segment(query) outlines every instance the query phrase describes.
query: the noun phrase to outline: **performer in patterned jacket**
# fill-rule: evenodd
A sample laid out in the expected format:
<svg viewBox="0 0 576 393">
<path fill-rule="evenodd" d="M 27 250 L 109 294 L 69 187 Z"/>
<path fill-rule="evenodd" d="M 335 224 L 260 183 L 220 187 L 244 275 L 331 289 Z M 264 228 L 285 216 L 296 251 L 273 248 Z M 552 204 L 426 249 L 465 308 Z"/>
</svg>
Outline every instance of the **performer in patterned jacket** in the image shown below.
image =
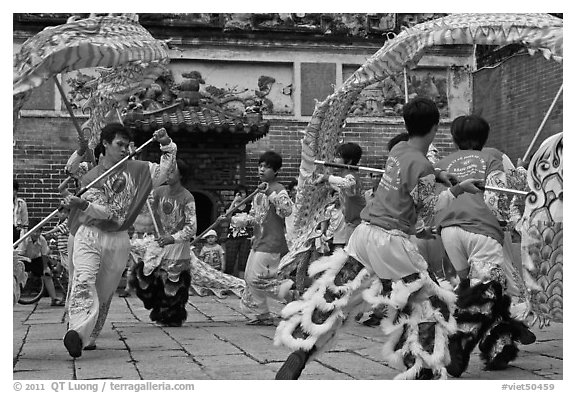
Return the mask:
<svg viewBox="0 0 576 393">
<path fill-rule="evenodd" d="M 105 321 L 112 296 L 118 285 L 130 251 L 130 241 L 128 232 L 151 190 L 165 182 L 168 174 L 174 167 L 176 151 L 176 146 L 167 135 L 163 128 L 153 134 L 161 146 L 162 155 L 160 165 L 137 160 L 128 160 L 107 177 L 83 194 L 81 198 L 71 195 L 64 197 L 64 204 L 70 207 L 69 225 L 71 234 L 74 238 L 72 259 L 73 271 L 71 292 L 68 304 L 69 328 L 64 338 L 64 344 L 71 357 L 80 357 L 84 346 L 95 349 L 95 341 Z M 131 133 L 120 124 L 109 124 L 102 129 L 100 141 L 104 149 L 104 156 L 100 159 L 98 164 L 82 177 L 82 187 L 88 184 L 128 155 L 129 143 L 132 139 Z"/>
<path fill-rule="evenodd" d="M 150 319 L 166 326 L 181 326 L 186 319 L 187 315 L 185 307 L 188 300 L 190 283 L 190 262 L 191 258 L 190 243 L 191 238 L 196 235 L 196 211 L 194 197 L 183 185 L 188 179 L 190 172 L 190 167 L 182 160 L 178 158 L 176 169 L 168 176 L 167 185 L 160 187 L 153 192 L 152 210 L 160 233 L 156 240 L 146 241 L 133 240 L 138 259 L 129 279 L 132 287 L 136 289 L 136 294 L 144 303 L 145 309 L 151 309 Z M 160 248 L 152 246 L 155 241 Z"/>
</svg>

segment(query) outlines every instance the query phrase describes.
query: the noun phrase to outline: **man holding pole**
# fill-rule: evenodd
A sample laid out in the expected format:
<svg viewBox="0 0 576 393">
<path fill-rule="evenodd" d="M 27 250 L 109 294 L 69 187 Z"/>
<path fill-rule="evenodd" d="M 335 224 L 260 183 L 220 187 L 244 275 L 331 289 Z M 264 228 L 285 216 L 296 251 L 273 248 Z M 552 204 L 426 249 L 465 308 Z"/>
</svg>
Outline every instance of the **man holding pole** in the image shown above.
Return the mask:
<svg viewBox="0 0 576 393">
<path fill-rule="evenodd" d="M 176 153 L 176 146 L 167 135 L 164 129 L 157 130 L 152 138 L 160 143 L 162 155 L 159 164 L 129 159 L 129 144 L 132 139 L 130 132 L 120 124 L 109 124 L 102 129 L 100 141 L 104 150 L 104 154 L 99 163 L 82 178 L 82 187 L 90 183 L 110 169 L 117 166 L 109 175 L 98 182 L 80 197 L 69 195 L 64 198 L 64 204 L 71 208 L 69 227 L 74 239 L 72 259 L 74 271 L 68 308 L 69 316 L 69 329 L 64 338 L 64 345 L 72 357 L 80 357 L 83 349 L 95 349 L 95 340 L 104 323 L 112 296 L 119 283 L 129 255 L 130 245 L 128 230 L 141 210 L 152 189 L 157 187 L 166 181 L 168 175 L 174 168 Z"/>
</svg>

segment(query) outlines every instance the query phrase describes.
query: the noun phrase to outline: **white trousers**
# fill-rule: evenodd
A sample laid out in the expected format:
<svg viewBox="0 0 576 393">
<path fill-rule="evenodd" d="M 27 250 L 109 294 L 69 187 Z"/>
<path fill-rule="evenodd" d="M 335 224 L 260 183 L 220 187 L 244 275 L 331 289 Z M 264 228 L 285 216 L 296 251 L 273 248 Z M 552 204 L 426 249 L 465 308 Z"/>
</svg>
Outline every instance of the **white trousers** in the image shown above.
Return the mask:
<svg viewBox="0 0 576 393">
<path fill-rule="evenodd" d="M 72 261 L 73 267 L 71 293 L 68 301 L 69 329 L 77 332 L 81 338 L 83 346 L 88 345 L 89 341 L 94 342 L 105 321 L 111 299 L 120 281 L 129 256 L 130 246 L 130 240 L 127 232 L 106 232 L 96 228 L 81 225 L 74 238 Z"/>
<path fill-rule="evenodd" d="M 268 277 L 272 280 L 276 274 L 281 258 L 280 253 L 269 253 L 251 250 L 247 260 L 245 271 L 245 276 L 246 286 L 241 300 L 241 304 L 244 311 L 248 313 L 254 313 L 257 315 L 263 315 L 269 313 L 269 308 L 267 300 L 269 297 L 278 299 L 278 286 L 272 286 L 267 290 L 258 289 L 254 285 L 254 281 L 263 276 Z"/>
<path fill-rule="evenodd" d="M 466 231 L 458 226 L 442 227 L 441 236 L 444 247 L 449 258 L 454 267 L 457 271 L 461 271 L 470 268 L 469 279 L 483 281 L 492 278 L 493 269 L 502 266 L 504 259 L 504 254 L 503 247 L 499 242 L 492 238 L 487 236 Z"/>
</svg>

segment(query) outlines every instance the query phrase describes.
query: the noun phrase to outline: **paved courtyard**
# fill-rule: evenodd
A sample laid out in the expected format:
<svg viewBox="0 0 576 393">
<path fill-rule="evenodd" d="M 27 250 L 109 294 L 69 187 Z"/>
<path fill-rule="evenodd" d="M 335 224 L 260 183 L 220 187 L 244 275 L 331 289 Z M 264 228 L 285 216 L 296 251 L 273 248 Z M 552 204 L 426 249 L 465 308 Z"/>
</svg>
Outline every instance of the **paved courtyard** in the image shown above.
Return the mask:
<svg viewBox="0 0 576 393">
<path fill-rule="evenodd" d="M 274 327 L 257 327 L 245 325 L 248 317 L 240 311 L 238 298 L 191 297 L 188 306 L 188 319 L 182 328 L 161 327 L 149 321 L 148 312 L 134 295 L 128 298 L 114 297 L 107 322 L 97 343 L 98 347 L 96 351 L 84 351 L 82 357 L 73 360 L 66 351 L 61 340 L 66 328 L 64 309 L 49 307 L 49 298 L 44 298 L 36 305 L 27 306 L 16 304 L 13 309 L 13 380 L 88 380 L 95 379 L 118 380 L 272 380 L 289 353 L 288 349 L 273 346 Z M 306 367 L 301 378 L 305 380 L 390 380 L 398 372 L 383 361 L 381 356 L 382 338 L 378 328 L 369 328 L 355 322 L 342 333 L 340 339 L 334 348 Z M 563 378 L 563 349 L 562 324 L 554 324 L 542 330 L 536 329 L 537 343 L 522 347 L 519 357 L 507 370 L 487 372 L 483 369 L 477 352 L 473 355 L 469 369 L 461 378 L 465 380 L 559 380 Z M 274 302 L 272 311 L 279 312 L 282 305 Z"/>
</svg>

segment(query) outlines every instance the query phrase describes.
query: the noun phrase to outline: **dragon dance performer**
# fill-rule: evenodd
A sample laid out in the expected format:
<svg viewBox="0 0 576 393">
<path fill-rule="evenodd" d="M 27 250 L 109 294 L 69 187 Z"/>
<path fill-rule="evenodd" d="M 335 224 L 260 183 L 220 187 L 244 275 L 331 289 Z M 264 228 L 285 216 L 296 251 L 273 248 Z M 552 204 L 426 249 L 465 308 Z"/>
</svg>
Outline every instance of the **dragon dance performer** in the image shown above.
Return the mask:
<svg viewBox="0 0 576 393">
<path fill-rule="evenodd" d="M 69 329 L 64 337 L 64 344 L 71 357 L 80 357 L 85 346 L 93 350 L 96 346 L 95 341 L 105 321 L 112 296 L 119 283 L 129 255 L 130 241 L 127 231 L 133 223 L 152 189 L 164 183 L 168 173 L 174 169 L 176 146 L 161 128 L 154 133 L 154 137 L 161 145 L 162 156 L 159 164 L 135 160 L 128 160 L 97 185 L 84 193 L 81 198 L 71 195 L 64 197 L 64 204 L 70 207 L 69 227 L 74 240 L 72 256 L 73 271 L 71 292 L 68 305 Z M 104 154 L 97 165 L 81 178 L 82 186 L 86 185 L 127 156 L 129 144 L 132 138 L 130 131 L 119 124 L 109 124 L 102 129 L 100 141 L 104 149 Z"/>
<path fill-rule="evenodd" d="M 513 319 L 510 314 L 510 297 L 505 293 L 507 282 L 504 271 L 504 234 L 500 224 L 499 194 L 487 191 L 483 194 L 463 195 L 438 214 L 436 222 L 441 234 L 443 245 L 460 279 L 456 292 L 458 296 L 456 317 L 458 332 L 451 336 L 449 345 L 451 361 L 447 369 L 452 376 L 460 376 L 467 368 L 472 350 L 478 344 L 486 369 L 503 369 L 518 355 L 517 341 L 526 344 L 534 342 L 535 337 L 523 322 Z M 454 174 L 460 179 L 478 179 L 493 187 L 506 188 L 506 175 L 501 161 L 492 154 L 481 151 L 489 136 L 490 126 L 483 118 L 475 115 L 456 117 L 451 126 L 451 133 L 458 150 L 438 162 L 436 167 Z"/>
<path fill-rule="evenodd" d="M 187 313 L 185 307 L 188 300 L 190 283 L 190 262 L 191 258 L 190 243 L 191 238 L 196 234 L 196 210 L 194 197 L 183 185 L 187 180 L 190 174 L 190 167 L 182 160 L 178 158 L 175 170 L 169 174 L 167 184 L 153 191 L 152 213 L 154 214 L 160 233 L 157 240 L 144 237 L 133 241 L 133 250 L 137 257 L 137 263 L 129 278 L 131 286 L 136 289 L 136 294 L 144 303 L 145 309 L 151 309 L 150 319 L 166 326 L 181 326 L 186 319 Z M 159 247 L 153 247 L 156 241 Z"/>
<path fill-rule="evenodd" d="M 277 176 L 282 164 L 282 157 L 274 151 L 267 151 L 259 157 L 258 173 L 262 182 L 268 183 L 268 189 L 255 195 L 249 215 L 238 220 L 239 225 L 253 224 L 254 228 L 254 238 L 248 259 L 245 274 L 246 288 L 242 296 L 241 303 L 242 308 L 248 312 L 255 314 L 255 318 L 248 322 L 249 325 L 259 325 L 270 326 L 274 324 L 267 302 L 268 297 L 283 299 L 292 294 L 291 289 L 294 283 L 291 279 L 287 279 L 279 283 L 276 279 L 278 267 L 282 256 L 288 252 L 287 242 L 285 235 L 285 218 L 292 213 L 293 203 L 283 185 L 277 181 Z"/>
<path fill-rule="evenodd" d="M 434 192 L 435 181 L 441 181 L 448 185 L 454 177 L 445 172 L 435 171 L 425 155 L 437 131 L 439 120 L 439 111 L 433 101 L 425 98 L 415 98 L 404 106 L 403 115 L 410 140 L 396 144 L 390 153 L 382 179 L 374 197 L 361 213 L 363 221 L 353 232 L 346 249 L 315 261 L 309 268 L 309 275 L 318 277 L 301 299 L 288 304 L 282 311 L 283 320 L 276 330 L 275 344 L 282 344 L 294 350 L 277 373 L 276 379 L 298 379 L 307 362 L 325 350 L 334 339 L 339 328 L 350 321 L 368 302 L 371 307 L 386 305 L 386 316 L 381 325 L 387 340 L 384 349 L 386 358 L 404 365 L 407 369 L 395 379 L 427 379 L 447 377 L 445 367 L 449 360 L 448 347 L 448 336 L 456 331 L 456 323 L 452 314 L 456 298 L 447 282 L 440 286 L 427 272 L 428 265 L 408 236 L 415 233 L 417 221 L 446 206 L 464 192 L 479 193 L 475 179 L 465 180 L 436 196 Z"/>
<path fill-rule="evenodd" d="M 344 226 L 333 234 L 333 243 L 336 248 L 344 248 L 354 230 L 361 223 L 360 212 L 366 205 L 366 201 L 363 194 L 362 181 L 357 170 L 343 169 L 342 171 L 338 171 L 333 175 L 324 174 L 315 182 L 319 183 L 325 181 L 329 183 L 331 187 L 337 191 L 344 220 Z M 357 143 L 348 142 L 340 145 L 336 148 L 335 155 L 335 163 L 344 164 L 357 166 L 362 156 L 362 149 Z"/>
</svg>

